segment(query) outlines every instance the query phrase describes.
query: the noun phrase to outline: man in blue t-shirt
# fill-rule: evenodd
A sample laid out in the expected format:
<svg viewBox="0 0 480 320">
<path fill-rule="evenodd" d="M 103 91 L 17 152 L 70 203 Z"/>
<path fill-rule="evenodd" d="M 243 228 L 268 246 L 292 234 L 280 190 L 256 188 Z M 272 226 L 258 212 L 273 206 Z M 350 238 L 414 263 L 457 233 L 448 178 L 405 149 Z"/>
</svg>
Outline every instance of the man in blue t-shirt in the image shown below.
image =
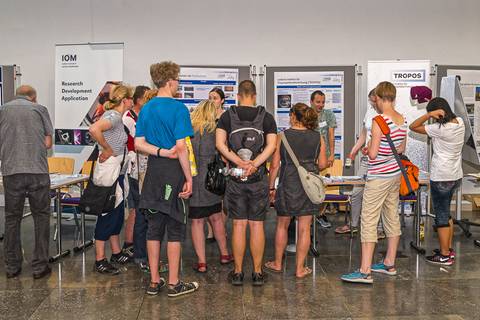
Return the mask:
<svg viewBox="0 0 480 320">
<path fill-rule="evenodd" d="M 135 147 L 138 151 L 149 155 L 147 170 L 140 198 L 140 208 L 144 210 L 148 224 L 147 235 L 147 247 L 151 279 L 146 294 L 157 295 L 162 287 L 166 285 L 165 279 L 161 278 L 158 272 L 161 242 L 167 233 L 167 244 L 169 269 L 168 288 L 168 297 L 174 297 L 193 292 L 199 288 L 198 282 L 180 282 L 179 275 L 181 243 L 185 240 L 188 205 L 186 201 L 192 192 L 192 179 L 186 142 L 187 137 L 193 136 L 193 131 L 188 110 L 184 104 L 173 99 L 178 88 L 180 66 L 172 62 L 163 62 L 151 65 L 150 72 L 153 83 L 159 88 L 157 96 L 145 104 L 139 115 L 136 127 Z"/>
</svg>

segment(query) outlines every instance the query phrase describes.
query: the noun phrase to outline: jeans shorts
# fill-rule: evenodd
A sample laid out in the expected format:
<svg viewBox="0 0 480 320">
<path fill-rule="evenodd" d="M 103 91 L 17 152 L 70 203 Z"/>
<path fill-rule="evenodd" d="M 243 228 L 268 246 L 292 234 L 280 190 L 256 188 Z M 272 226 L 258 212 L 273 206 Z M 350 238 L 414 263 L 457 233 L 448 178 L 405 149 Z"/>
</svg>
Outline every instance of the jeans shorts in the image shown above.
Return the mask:
<svg viewBox="0 0 480 320">
<path fill-rule="evenodd" d="M 454 181 L 430 181 L 431 194 L 433 210 L 435 215 L 435 226 L 438 228 L 445 227 L 449 227 L 449 220 L 451 219 L 450 212 L 450 205 L 453 195 L 460 186 L 463 180 L 461 179 Z"/>
</svg>

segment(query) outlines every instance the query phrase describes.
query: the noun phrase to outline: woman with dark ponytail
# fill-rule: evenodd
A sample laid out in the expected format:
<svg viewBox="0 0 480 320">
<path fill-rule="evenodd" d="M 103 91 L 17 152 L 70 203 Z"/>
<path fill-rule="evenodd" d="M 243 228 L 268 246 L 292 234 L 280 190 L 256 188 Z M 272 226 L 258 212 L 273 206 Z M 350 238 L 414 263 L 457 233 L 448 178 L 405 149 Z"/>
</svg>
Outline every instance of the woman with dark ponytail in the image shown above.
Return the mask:
<svg viewBox="0 0 480 320">
<path fill-rule="evenodd" d="M 435 216 L 435 224 L 438 234 L 440 248 L 433 251 L 433 255 L 426 257 L 427 261 L 433 264 L 449 266 L 453 264 L 455 260 L 455 253 L 452 245 L 454 228 L 453 227 L 453 221 L 450 215 L 450 205 L 453 195 L 461 185 L 463 175 L 462 166 L 462 150 L 464 143 L 465 127 L 462 118 L 456 116 L 452 111 L 447 101 L 442 98 L 438 97 L 431 100 L 426 107 L 427 113 L 416 120 L 410 125 L 410 129 L 415 132 L 428 135 L 432 139 L 433 151 L 430 172 L 430 182 L 432 201 L 432 205 Z M 430 118 L 435 122 L 431 124 L 424 125 Z"/>
<path fill-rule="evenodd" d="M 305 266 L 305 261 L 310 245 L 310 229 L 313 215 L 319 211 L 319 205 L 312 203 L 303 189 L 297 170 L 282 142 L 280 137 L 277 137 L 277 147 L 272 159 L 269 178 L 270 188 L 270 199 L 274 202 L 277 213 L 277 222 L 275 242 L 275 260 L 266 263 L 265 268 L 273 272 L 282 272 L 282 257 L 287 244 L 288 236 L 288 227 L 292 217 L 296 217 L 298 221 L 298 236 L 296 256 L 296 277 L 302 278 L 310 274 L 312 270 Z M 290 109 L 290 128 L 284 131 L 285 137 L 302 166 L 308 171 L 317 173 L 327 167 L 326 146 L 319 132 L 315 131 L 318 125 L 318 114 L 314 109 L 302 103 L 297 103 Z M 277 189 L 275 189 L 275 181 L 280 170 L 280 176 Z"/>
</svg>

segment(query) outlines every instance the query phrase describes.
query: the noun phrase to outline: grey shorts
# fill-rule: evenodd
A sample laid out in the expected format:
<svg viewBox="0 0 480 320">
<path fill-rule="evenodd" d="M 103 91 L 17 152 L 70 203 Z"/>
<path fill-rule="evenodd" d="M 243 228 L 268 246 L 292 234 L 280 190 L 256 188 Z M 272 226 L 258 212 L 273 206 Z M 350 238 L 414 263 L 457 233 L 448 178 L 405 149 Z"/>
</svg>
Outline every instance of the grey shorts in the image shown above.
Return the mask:
<svg viewBox="0 0 480 320">
<path fill-rule="evenodd" d="M 261 181 L 253 183 L 241 183 L 230 180 L 228 181 L 224 199 L 224 206 L 230 218 L 240 220 L 264 221 L 269 207 L 269 193 L 268 178 L 266 174 Z"/>
<path fill-rule="evenodd" d="M 166 233 L 167 235 L 167 242 L 182 242 L 185 240 L 186 232 L 186 225 L 172 218 L 168 215 L 164 214 L 160 212 L 151 213 L 149 210 L 145 210 L 145 215 L 147 222 L 147 232 L 146 239 L 156 241 L 163 241 Z"/>
</svg>

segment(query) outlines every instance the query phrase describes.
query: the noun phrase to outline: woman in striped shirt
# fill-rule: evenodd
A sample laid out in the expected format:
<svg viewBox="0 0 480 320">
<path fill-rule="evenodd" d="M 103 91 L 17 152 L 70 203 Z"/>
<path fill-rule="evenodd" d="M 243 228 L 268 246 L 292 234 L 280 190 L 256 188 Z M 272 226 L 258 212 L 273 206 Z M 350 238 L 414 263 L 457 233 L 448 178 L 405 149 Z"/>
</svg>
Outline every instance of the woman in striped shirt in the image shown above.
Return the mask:
<svg viewBox="0 0 480 320">
<path fill-rule="evenodd" d="M 401 172 L 388 142 L 375 120 L 372 126 L 372 136 L 368 146 L 368 155 L 369 159 L 367 177 L 362 206 L 361 227 L 362 256 L 360 269 L 352 273 L 343 275 L 341 279 L 346 282 L 373 283 L 371 272 L 375 272 L 390 275 L 396 275 L 395 260 L 398 245 L 401 233 L 401 229 L 398 212 L 399 192 Z M 396 95 L 396 87 L 389 82 L 381 82 L 376 88 L 377 104 L 382 116 L 390 128 L 391 136 L 398 154 L 405 150 L 406 142 L 407 126 L 404 118 L 400 113 L 396 112 L 394 106 Z M 372 265 L 373 256 L 377 239 L 377 226 L 381 212 L 383 216 L 383 222 L 388 241 L 388 250 L 383 262 Z"/>
</svg>

